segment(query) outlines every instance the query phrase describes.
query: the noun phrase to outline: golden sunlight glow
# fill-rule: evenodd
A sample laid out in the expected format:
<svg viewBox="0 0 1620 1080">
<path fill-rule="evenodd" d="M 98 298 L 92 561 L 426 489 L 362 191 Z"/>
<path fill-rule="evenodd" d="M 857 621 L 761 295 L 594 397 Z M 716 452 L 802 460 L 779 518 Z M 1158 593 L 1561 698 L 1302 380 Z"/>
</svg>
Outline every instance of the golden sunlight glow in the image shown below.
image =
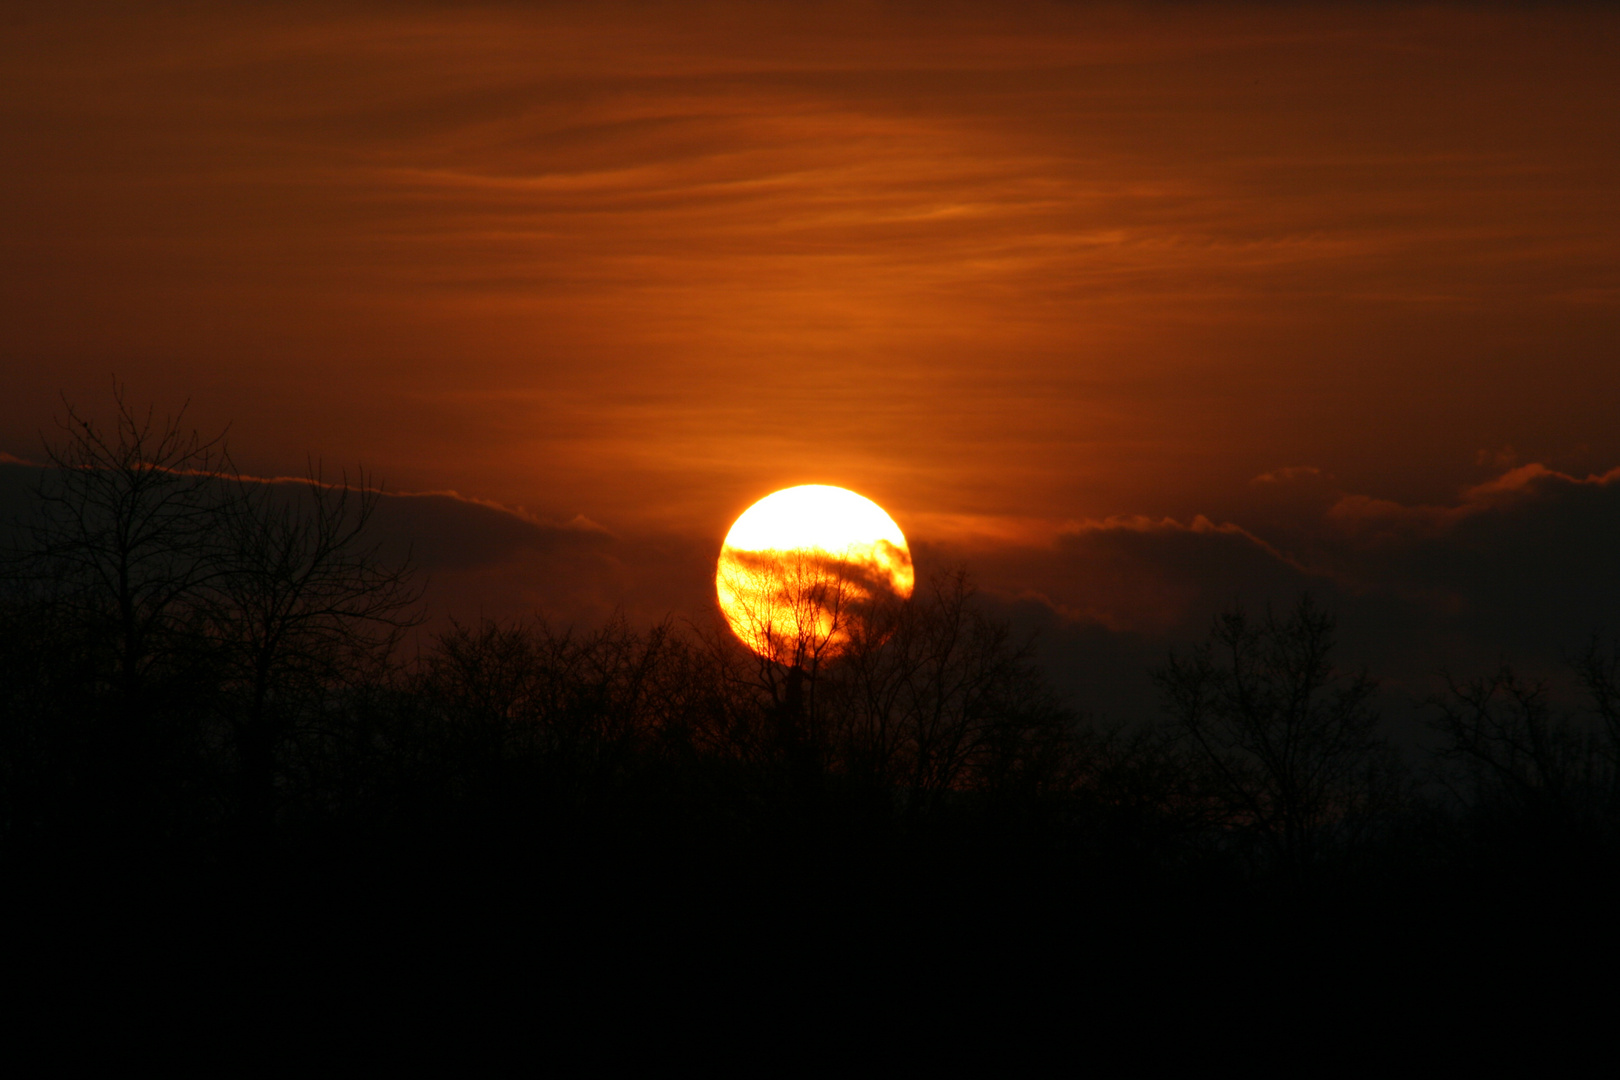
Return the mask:
<svg viewBox="0 0 1620 1080">
<path fill-rule="evenodd" d="M 798 667 L 839 654 L 856 635 L 866 632 L 872 607 L 884 599 L 906 599 L 913 590 L 915 577 L 907 542 L 894 520 L 874 502 L 846 489 L 821 485 L 806 485 L 778 491 L 754 504 L 734 523 L 722 546 L 716 576 L 717 599 L 732 631 L 760 656 Z"/>
</svg>

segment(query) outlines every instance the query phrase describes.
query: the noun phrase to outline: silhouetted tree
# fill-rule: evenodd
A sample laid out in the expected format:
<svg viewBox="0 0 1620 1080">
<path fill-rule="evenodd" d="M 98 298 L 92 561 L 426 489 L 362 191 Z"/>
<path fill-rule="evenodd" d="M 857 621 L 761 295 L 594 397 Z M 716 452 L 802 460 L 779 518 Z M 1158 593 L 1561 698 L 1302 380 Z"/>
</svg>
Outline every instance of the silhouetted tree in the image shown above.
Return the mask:
<svg viewBox="0 0 1620 1080">
<path fill-rule="evenodd" d="M 828 671 L 828 708 L 835 763 L 850 778 L 876 789 L 900 793 L 910 813 L 934 809 L 951 792 L 1006 791 L 1023 784 L 1033 791 L 1071 782 L 1074 718 L 1054 703 L 1031 659 L 1030 647 L 1014 641 L 1010 627 L 972 606 L 973 589 L 964 570 L 933 575 L 910 601 L 881 603 L 852 628 L 850 646 Z"/>
<path fill-rule="evenodd" d="M 302 706 L 386 656 L 416 599 L 408 566 L 387 563 L 365 531 L 382 492 L 365 477 L 329 486 L 314 472 L 304 484 L 267 484 L 242 477 L 231 464 L 222 435 L 206 439 L 183 425 L 184 412 L 160 422 L 132 407 L 121 385 L 114 388 L 114 421 L 107 429 L 67 406 L 63 443 L 46 448 L 51 466 L 39 479 L 37 514 L 26 533 L 27 549 L 16 561 L 20 589 L 38 606 L 42 623 L 62 629 L 88 657 L 110 709 L 107 737 L 94 739 L 113 775 L 107 785 L 116 802 L 131 794 L 125 783 L 170 793 L 183 781 L 166 767 L 205 752 L 210 717 L 226 719 L 225 739 L 235 755 L 239 815 L 261 835 L 273 810 L 277 752 Z"/>
<path fill-rule="evenodd" d="M 731 552 L 723 560 L 718 585 L 729 601 L 728 617 L 753 657 L 752 683 L 768 697 L 772 738 L 800 784 L 813 782 L 823 769 L 826 734 L 818 694 L 823 668 L 847 649 L 879 595 L 887 593 L 877 582 L 866 580 L 867 571 L 853 563 L 818 552 L 797 550 L 781 552 Z"/>
<path fill-rule="evenodd" d="M 85 752 L 92 739 L 106 739 L 106 724 L 86 722 L 98 720 L 98 682 L 105 669 L 87 647 L 82 627 L 69 623 L 15 582 L 0 581 L 0 840 L 34 840 L 54 827 L 92 811 L 102 801 L 85 769 Z"/>
<path fill-rule="evenodd" d="M 1594 636 L 1583 653 L 1575 660 L 1574 667 L 1603 731 L 1603 746 L 1608 758 L 1612 781 L 1620 781 L 1620 643 L 1606 644 L 1601 636 Z M 1620 785 L 1610 795 L 1620 801 Z M 1615 805 L 1611 810 L 1620 810 L 1620 805 Z"/>
<path fill-rule="evenodd" d="M 1498 840 L 1515 835 L 1520 839 L 1547 838 L 1570 839 L 1589 828 L 1606 807 L 1613 773 L 1595 733 L 1555 708 L 1547 680 L 1522 678 L 1505 661 L 1490 675 L 1462 681 L 1447 678 L 1447 692 L 1429 698 L 1434 726 L 1444 740 L 1437 753 L 1453 769 L 1448 781 L 1468 812 Z M 1581 671 L 1602 708 L 1607 669 L 1590 653 Z"/>
<path fill-rule="evenodd" d="M 653 789 L 669 768 L 695 768 L 699 755 L 725 756 L 735 702 L 727 701 L 727 684 L 702 650 L 667 622 L 639 631 L 617 617 L 596 631 L 556 630 L 544 622 L 455 624 L 437 637 L 414 679 L 417 699 L 431 709 L 442 726 L 435 746 L 442 785 L 460 790 L 469 804 L 498 805 L 520 799 L 556 810 L 627 795 L 635 777 Z"/>
<path fill-rule="evenodd" d="M 304 482 L 282 486 L 234 476 L 233 495 L 214 516 L 206 608 L 235 706 L 231 715 L 238 757 L 240 812 L 249 828 L 263 836 L 273 816 L 278 754 L 302 718 L 319 717 L 321 697 L 385 663 L 403 630 L 420 620 L 412 609 L 420 596 L 409 563 L 386 560 L 367 531 L 383 490 L 362 472 L 352 485 L 346 473 L 337 484 L 328 484 L 314 466 Z"/>
<path fill-rule="evenodd" d="M 1296 868 L 1317 858 L 1332 840 L 1346 838 L 1390 797 L 1393 780 L 1393 753 L 1378 732 L 1378 715 L 1371 702 L 1377 684 L 1364 672 L 1343 673 L 1333 664 L 1334 619 L 1305 594 L 1285 617 L 1277 617 L 1270 609 L 1257 621 L 1239 606 L 1218 616 L 1206 641 L 1186 655 L 1171 654 L 1167 665 L 1152 674 L 1173 723 L 1208 777 L 1207 793 L 1227 824 L 1259 839 L 1275 862 Z"/>
<path fill-rule="evenodd" d="M 115 415 L 110 429 L 80 415 L 72 404 L 66 404 L 65 441 L 45 447 L 52 468 L 42 471 L 38 487 L 38 513 L 27 531 L 26 579 L 59 619 L 72 625 L 106 658 L 108 675 L 129 725 L 139 725 L 152 686 L 195 660 L 199 630 L 197 600 L 218 574 L 218 525 L 231 511 L 231 493 L 216 481 L 228 462 L 222 435 L 206 439 L 184 425 L 184 410 L 158 423 L 151 408 L 141 414 L 129 402 L 122 385 L 114 385 Z"/>
<path fill-rule="evenodd" d="M 219 573 L 217 525 L 231 506 L 231 495 L 215 478 L 228 461 L 221 436 L 206 439 L 185 425 L 184 411 L 158 422 L 152 409 L 141 412 L 131 405 L 122 386 L 114 384 L 112 422 L 104 426 L 66 404 L 62 442 L 45 446 L 50 467 L 41 471 L 33 515 L 22 530 L 23 548 L 10 559 L 16 584 L 39 628 L 76 660 L 74 672 L 89 693 L 75 692 L 73 714 L 61 717 L 49 741 L 62 748 L 70 731 L 83 756 L 82 802 L 116 808 L 102 819 L 116 830 L 161 829 L 152 814 L 171 820 L 183 802 L 206 797 L 201 763 L 215 658 L 199 602 Z"/>
</svg>

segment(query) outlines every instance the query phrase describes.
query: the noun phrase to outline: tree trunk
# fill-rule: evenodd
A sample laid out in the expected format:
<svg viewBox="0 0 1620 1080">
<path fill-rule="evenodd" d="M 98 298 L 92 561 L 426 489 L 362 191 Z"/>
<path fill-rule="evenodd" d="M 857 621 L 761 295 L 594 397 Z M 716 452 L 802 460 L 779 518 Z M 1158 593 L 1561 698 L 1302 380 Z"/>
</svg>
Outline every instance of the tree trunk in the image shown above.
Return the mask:
<svg viewBox="0 0 1620 1080">
<path fill-rule="evenodd" d="M 253 850 L 261 850 L 268 846 L 273 832 L 275 808 L 275 731 L 267 705 L 268 692 L 267 681 L 262 674 L 255 678 L 252 702 L 240 738 L 240 811 L 244 842 Z"/>
</svg>

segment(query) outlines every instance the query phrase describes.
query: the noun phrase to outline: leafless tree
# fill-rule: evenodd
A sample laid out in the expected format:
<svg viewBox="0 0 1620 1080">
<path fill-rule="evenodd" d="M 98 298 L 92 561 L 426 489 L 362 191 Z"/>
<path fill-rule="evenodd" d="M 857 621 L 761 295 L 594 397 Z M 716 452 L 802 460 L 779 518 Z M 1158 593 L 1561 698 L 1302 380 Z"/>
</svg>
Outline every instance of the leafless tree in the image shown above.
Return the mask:
<svg viewBox="0 0 1620 1080">
<path fill-rule="evenodd" d="M 1446 777 L 1457 797 L 1483 822 L 1499 828 L 1529 828 L 1535 833 L 1569 835 L 1601 813 L 1612 785 L 1613 765 L 1605 759 L 1597 734 L 1555 708 L 1548 683 L 1543 679 L 1524 679 L 1504 662 L 1490 675 L 1465 681 L 1449 679 L 1446 693 L 1429 699 L 1434 725 L 1444 740 L 1438 753 L 1455 771 Z M 1580 671 L 1587 679 L 1600 709 L 1605 705 L 1602 658 L 1589 655 Z"/>
<path fill-rule="evenodd" d="M 1341 672 L 1332 661 L 1335 620 L 1306 595 L 1282 618 L 1269 611 L 1258 621 L 1239 607 L 1218 616 L 1206 641 L 1186 655 L 1171 654 L 1168 664 L 1153 674 L 1165 706 L 1183 741 L 1210 775 L 1209 793 L 1227 824 L 1260 839 L 1274 861 L 1296 867 L 1315 859 L 1330 840 L 1365 820 L 1393 790 L 1393 754 L 1378 732 L 1378 715 L 1371 702 L 1377 685 L 1364 672 Z"/>
<path fill-rule="evenodd" d="M 820 667 L 844 649 L 874 597 L 883 591 L 860 566 L 814 551 L 796 550 L 781 552 L 728 552 L 721 576 L 733 603 L 730 613 L 742 637 L 758 658 L 758 679 L 777 705 L 792 711 L 803 711 L 805 692 L 813 694 Z"/>
<path fill-rule="evenodd" d="M 930 576 L 917 596 L 908 602 L 880 604 L 852 630 L 852 641 L 830 677 L 829 717 L 836 767 L 875 788 L 902 792 L 906 808 L 914 813 L 935 809 L 949 793 L 1005 787 L 1023 777 L 1040 784 L 1067 775 L 1073 732 L 1072 718 L 1055 705 L 1032 666 L 1028 645 L 1015 642 L 1009 625 L 989 617 L 972 605 L 973 589 L 964 570 Z"/>
<path fill-rule="evenodd" d="M 825 715 L 818 695 L 824 668 L 844 651 L 872 614 L 874 604 L 888 591 L 866 569 L 850 561 L 814 551 L 797 550 L 780 552 L 728 552 L 722 570 L 722 586 L 732 599 L 728 616 L 754 658 L 748 683 L 765 697 L 773 740 L 800 783 L 813 783 L 826 765 Z"/>
<path fill-rule="evenodd" d="M 216 655 L 200 603 L 217 576 L 217 523 L 230 509 L 231 493 L 218 477 L 230 465 L 222 435 L 206 438 L 186 423 L 185 410 L 164 418 L 133 406 L 121 385 L 114 383 L 111 418 L 104 423 L 83 414 L 65 398 L 60 440 L 46 444 L 33 513 L 9 562 L 38 637 L 48 637 L 75 656 L 71 665 L 52 664 L 54 681 L 72 671 L 72 692 L 59 684 L 51 697 L 74 707 L 48 709 L 52 722 L 38 734 L 66 757 L 83 765 L 81 804 L 108 807 L 105 820 L 114 831 L 161 835 L 184 807 L 208 802 L 211 779 L 205 762 Z"/>
<path fill-rule="evenodd" d="M 396 563 L 384 558 L 368 530 L 383 491 L 365 472 L 329 484 L 314 464 L 303 482 L 271 484 L 238 476 L 232 478 L 233 496 L 215 520 L 207 608 L 213 634 L 220 646 L 239 705 L 233 718 L 239 762 L 241 812 L 253 830 L 266 830 L 273 815 L 278 754 L 301 715 L 319 715 L 307 706 L 388 658 L 403 631 L 420 620 L 414 609 L 420 595 L 408 559 Z"/>
<path fill-rule="evenodd" d="M 51 469 L 43 470 L 38 489 L 39 514 L 29 530 L 31 581 L 47 590 L 53 610 L 107 652 L 111 678 L 124 713 L 132 720 L 142 712 L 145 695 L 156 678 L 190 658 L 198 627 L 196 600 L 216 577 L 216 526 L 231 504 L 231 494 L 216 481 L 228 463 L 222 435 L 206 439 L 185 425 L 185 409 L 159 422 L 150 408 L 143 413 L 131 405 L 121 384 L 114 387 L 115 414 L 110 428 L 84 416 L 65 400 L 64 442 L 45 446 Z"/>
<path fill-rule="evenodd" d="M 113 746 L 127 773 L 143 769 L 139 746 L 160 713 L 198 728 L 200 714 L 228 703 L 244 816 L 262 826 L 272 811 L 278 749 L 288 734 L 296 699 L 331 687 L 389 651 L 419 594 L 411 584 L 409 567 L 384 560 L 367 530 L 382 492 L 366 475 L 328 485 L 314 468 L 304 483 L 270 484 L 244 477 L 233 466 L 222 435 L 206 439 L 184 424 L 184 410 L 160 422 L 131 405 L 122 386 L 114 386 L 114 421 L 104 427 L 67 404 L 63 443 L 46 447 L 50 465 L 39 480 L 39 513 L 29 533 L 28 576 L 57 623 L 70 626 L 99 653 L 118 716 Z M 212 695 L 209 702 L 158 702 L 157 693 L 189 674 Z"/>
<path fill-rule="evenodd" d="M 468 746 L 483 747 L 492 755 L 540 756 L 571 769 L 586 768 L 611 774 L 634 748 L 656 744 L 665 734 L 663 728 L 689 711 L 684 694 L 702 681 L 689 676 L 692 651 L 668 621 L 638 632 L 619 616 L 593 631 L 555 630 L 544 621 L 506 625 L 488 620 L 474 627 L 455 623 L 439 636 L 422 666 L 420 686 Z"/>
<path fill-rule="evenodd" d="M 1584 652 L 1575 660 L 1574 667 L 1603 731 L 1603 745 L 1616 779 L 1620 779 L 1620 644 L 1606 644 L 1601 635 L 1594 635 Z M 1613 794 L 1620 799 L 1620 788 Z"/>
</svg>

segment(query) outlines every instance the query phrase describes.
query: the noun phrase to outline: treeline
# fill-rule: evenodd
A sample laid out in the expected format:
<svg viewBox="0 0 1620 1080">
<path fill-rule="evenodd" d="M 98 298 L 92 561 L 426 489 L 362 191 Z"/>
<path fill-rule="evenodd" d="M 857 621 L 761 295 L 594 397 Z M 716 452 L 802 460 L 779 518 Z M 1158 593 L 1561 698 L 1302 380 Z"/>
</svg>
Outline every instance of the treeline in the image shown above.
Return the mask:
<svg viewBox="0 0 1620 1080">
<path fill-rule="evenodd" d="M 940 889 L 1023 882 L 1132 898 L 1166 888 L 1236 892 L 1360 885 L 1389 889 L 1602 871 L 1613 861 L 1620 818 L 1620 653 L 1595 642 L 1572 667 L 1588 700 L 1567 710 L 1509 668 L 1462 682 L 1428 702 L 1436 750 L 1423 761 L 1403 760 L 1381 730 L 1373 678 L 1335 665 L 1332 616 L 1305 597 L 1285 613 L 1226 613 L 1203 643 L 1154 671 L 1162 714 L 1106 727 L 1051 695 L 1026 643 L 976 605 L 965 573 L 935 574 L 910 602 L 871 610 L 844 654 L 807 670 L 757 658 L 728 635 L 676 625 L 557 628 L 542 621 L 453 625 L 419 652 L 401 646 L 420 614 L 410 566 L 385 560 L 366 531 L 379 491 L 364 478 L 269 485 L 237 475 L 224 448 L 119 402 L 117 425 L 106 431 L 70 412 L 66 437 L 41 481 L 37 512 L 8 556 L 0 617 L 0 844 L 8 866 L 213 867 L 340 866 L 357 875 L 469 873 L 669 880 L 765 867 L 780 880 L 928 881 Z"/>
</svg>

